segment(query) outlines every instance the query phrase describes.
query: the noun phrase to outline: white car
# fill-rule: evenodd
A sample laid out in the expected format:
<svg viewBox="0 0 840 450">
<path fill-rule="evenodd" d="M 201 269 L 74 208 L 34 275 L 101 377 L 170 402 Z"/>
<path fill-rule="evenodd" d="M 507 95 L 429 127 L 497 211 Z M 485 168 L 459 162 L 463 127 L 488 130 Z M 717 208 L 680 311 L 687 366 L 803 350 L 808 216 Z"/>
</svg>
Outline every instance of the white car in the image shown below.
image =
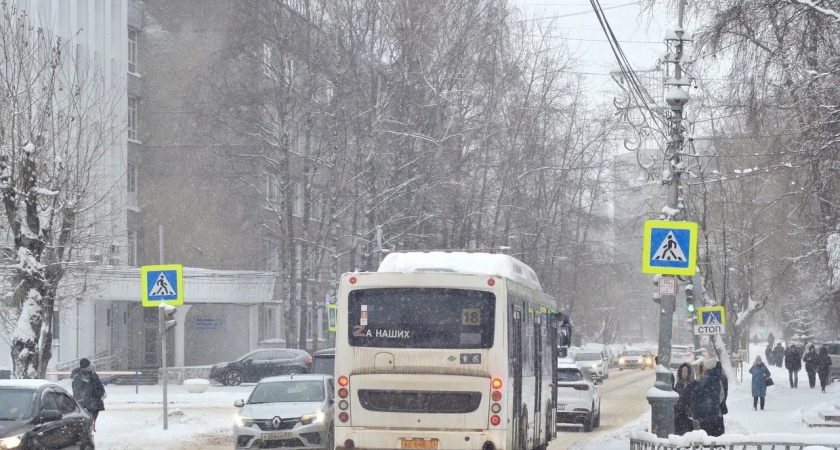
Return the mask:
<svg viewBox="0 0 840 450">
<path fill-rule="evenodd" d="M 608 364 L 604 357 L 603 353 L 598 351 L 583 350 L 574 355 L 574 361 L 580 366 L 589 370 L 591 376 L 597 378 L 605 379 L 609 377 L 609 369 Z"/>
<path fill-rule="evenodd" d="M 333 426 L 334 406 L 334 382 L 332 376 L 321 374 L 307 374 L 305 375 L 290 375 L 264 378 L 257 383 L 247 401 L 237 400 L 233 405 L 242 409 L 235 416 L 233 436 L 236 449 L 289 447 L 311 449 L 334 449 L 334 430 Z"/>
<path fill-rule="evenodd" d="M 587 370 L 572 362 L 558 361 L 557 381 L 556 420 L 558 426 L 564 426 L 570 424 L 579 424 L 583 426 L 584 431 L 588 432 L 600 426 L 601 410 L 600 395 L 596 386 L 603 382 L 598 378 L 591 378 Z"/>
<path fill-rule="evenodd" d="M 679 345 L 671 345 L 671 355 L 670 368 L 678 368 L 681 364 L 685 363 L 692 364 L 695 359 L 695 352 L 693 346 Z"/>
</svg>

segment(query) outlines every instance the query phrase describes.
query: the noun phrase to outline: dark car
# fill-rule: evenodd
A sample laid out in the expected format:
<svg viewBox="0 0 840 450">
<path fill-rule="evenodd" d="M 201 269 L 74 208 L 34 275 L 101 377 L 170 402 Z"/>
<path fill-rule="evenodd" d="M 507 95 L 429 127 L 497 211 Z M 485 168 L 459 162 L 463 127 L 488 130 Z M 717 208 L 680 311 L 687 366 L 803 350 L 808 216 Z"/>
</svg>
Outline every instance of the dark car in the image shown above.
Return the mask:
<svg viewBox="0 0 840 450">
<path fill-rule="evenodd" d="M 234 361 L 216 364 L 211 369 L 209 378 L 228 386 L 237 386 L 244 382 L 259 382 L 263 377 L 291 374 L 298 374 L 307 373 L 309 365 L 312 361 L 311 357 L 306 351 L 297 349 L 260 349 L 247 354 Z"/>
<path fill-rule="evenodd" d="M 92 418 L 65 389 L 58 385 L 45 380 L 0 380 L 0 448 L 28 450 L 43 449 L 94 449 Z"/>
<path fill-rule="evenodd" d="M 317 374 L 334 375 L 335 361 L 335 348 L 329 348 L 315 351 L 312 356 L 312 361 L 310 373 Z"/>
</svg>

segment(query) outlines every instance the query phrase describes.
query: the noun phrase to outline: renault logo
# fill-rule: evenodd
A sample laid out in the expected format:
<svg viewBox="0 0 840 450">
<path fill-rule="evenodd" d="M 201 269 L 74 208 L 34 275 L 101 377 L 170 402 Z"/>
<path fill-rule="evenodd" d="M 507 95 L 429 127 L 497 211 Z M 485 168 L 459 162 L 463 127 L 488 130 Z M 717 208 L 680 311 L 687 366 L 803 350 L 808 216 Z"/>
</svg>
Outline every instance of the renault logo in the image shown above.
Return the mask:
<svg viewBox="0 0 840 450">
<path fill-rule="evenodd" d="M 272 425 L 275 429 L 279 429 L 281 425 L 281 421 L 282 422 L 280 417 L 277 416 L 272 419 Z"/>
</svg>

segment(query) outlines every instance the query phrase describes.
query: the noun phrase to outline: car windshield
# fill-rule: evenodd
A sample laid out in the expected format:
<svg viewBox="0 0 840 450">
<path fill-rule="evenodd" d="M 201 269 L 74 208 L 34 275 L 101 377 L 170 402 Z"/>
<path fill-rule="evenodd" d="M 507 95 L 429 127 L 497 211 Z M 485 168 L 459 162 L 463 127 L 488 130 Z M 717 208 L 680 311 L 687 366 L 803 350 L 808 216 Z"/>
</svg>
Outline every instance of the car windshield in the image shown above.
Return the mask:
<svg viewBox="0 0 840 450">
<path fill-rule="evenodd" d="M 32 412 L 35 399 L 36 391 L 29 389 L 2 389 L 0 392 L 0 420 L 7 421 L 23 420 L 32 416 Z"/>
<path fill-rule="evenodd" d="M 575 355 L 575 361 L 600 361 L 601 357 L 599 353 L 579 353 Z"/>
<path fill-rule="evenodd" d="M 640 356 L 641 354 L 641 352 L 636 350 L 632 350 L 630 351 L 626 351 L 622 352 L 622 356 Z"/>
<path fill-rule="evenodd" d="M 326 355 L 324 356 L 317 356 L 313 357 L 312 369 L 311 373 L 316 374 L 322 374 L 333 375 L 334 373 L 335 358 L 331 355 Z"/>
<path fill-rule="evenodd" d="M 579 369 L 558 369 L 557 376 L 557 382 L 572 382 L 579 381 L 583 380 L 583 376 Z"/>
<path fill-rule="evenodd" d="M 311 402 L 319 402 L 324 400 L 325 394 L 324 383 L 320 380 L 285 380 L 281 381 L 258 383 L 250 397 L 248 403 L 251 404 L 274 403 Z"/>
</svg>

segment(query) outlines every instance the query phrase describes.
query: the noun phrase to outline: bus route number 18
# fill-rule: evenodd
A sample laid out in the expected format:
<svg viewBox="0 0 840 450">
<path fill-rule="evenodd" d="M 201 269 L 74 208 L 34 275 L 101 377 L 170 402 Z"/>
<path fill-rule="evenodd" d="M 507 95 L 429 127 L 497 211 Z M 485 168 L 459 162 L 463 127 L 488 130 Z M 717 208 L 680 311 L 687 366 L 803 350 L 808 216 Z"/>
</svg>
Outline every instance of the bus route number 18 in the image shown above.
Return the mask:
<svg viewBox="0 0 840 450">
<path fill-rule="evenodd" d="M 481 326 L 481 318 L 480 309 L 476 308 L 477 309 L 462 309 L 462 325 L 467 326 Z"/>
</svg>

